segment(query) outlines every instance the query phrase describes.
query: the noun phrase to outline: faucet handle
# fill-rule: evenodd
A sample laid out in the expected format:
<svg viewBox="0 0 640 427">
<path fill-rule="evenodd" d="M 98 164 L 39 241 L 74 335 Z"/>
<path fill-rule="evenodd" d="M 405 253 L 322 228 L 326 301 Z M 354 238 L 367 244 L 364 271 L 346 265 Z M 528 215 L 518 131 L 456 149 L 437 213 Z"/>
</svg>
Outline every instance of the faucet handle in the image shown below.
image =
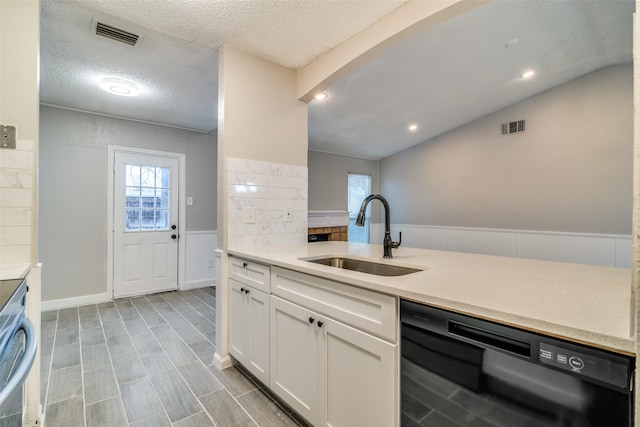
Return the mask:
<svg viewBox="0 0 640 427">
<path fill-rule="evenodd" d="M 402 237 L 402 233 L 400 230 L 399 235 L 399 241 L 397 242 L 391 242 L 392 248 L 396 249 L 401 245 Z"/>
</svg>

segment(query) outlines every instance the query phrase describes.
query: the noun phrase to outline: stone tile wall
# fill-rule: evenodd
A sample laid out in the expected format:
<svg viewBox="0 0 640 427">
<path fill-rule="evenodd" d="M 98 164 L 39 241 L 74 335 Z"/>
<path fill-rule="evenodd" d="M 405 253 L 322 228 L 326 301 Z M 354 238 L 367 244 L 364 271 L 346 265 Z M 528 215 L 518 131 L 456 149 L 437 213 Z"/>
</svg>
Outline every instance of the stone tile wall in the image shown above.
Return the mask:
<svg viewBox="0 0 640 427">
<path fill-rule="evenodd" d="M 17 140 L 16 149 L 0 148 L 0 266 L 27 263 L 31 263 L 32 221 L 32 211 L 33 207 L 35 162 L 34 155 L 34 143 L 31 141 Z"/>
<path fill-rule="evenodd" d="M 259 245 L 275 245 L 291 243 L 302 243 L 307 241 L 308 171 L 306 167 L 235 158 L 228 158 L 227 168 L 228 178 L 228 247 L 245 247 Z M 285 221 L 284 214 L 285 208 L 291 209 L 293 218 L 289 221 Z M 253 209 L 253 221 L 247 218 L 248 212 Z"/>
</svg>

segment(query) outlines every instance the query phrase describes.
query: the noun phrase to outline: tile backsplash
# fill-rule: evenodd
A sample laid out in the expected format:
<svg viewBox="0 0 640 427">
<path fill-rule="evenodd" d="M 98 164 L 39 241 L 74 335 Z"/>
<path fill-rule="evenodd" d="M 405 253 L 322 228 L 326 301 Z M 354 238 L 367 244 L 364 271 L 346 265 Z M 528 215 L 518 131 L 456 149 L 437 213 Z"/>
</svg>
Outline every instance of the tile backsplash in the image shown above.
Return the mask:
<svg viewBox="0 0 640 427">
<path fill-rule="evenodd" d="M 305 167 L 235 158 L 227 158 L 228 181 L 228 247 L 244 247 L 260 245 L 274 245 L 292 243 L 302 243 L 307 241 L 308 179 L 308 169 Z M 285 221 L 285 210 L 291 210 L 292 217 L 290 221 Z"/>
<path fill-rule="evenodd" d="M 34 141 L 17 140 L 16 149 L 0 149 L 0 265 L 31 263 L 32 221 L 32 211 L 33 207 L 35 162 L 34 157 Z"/>
</svg>

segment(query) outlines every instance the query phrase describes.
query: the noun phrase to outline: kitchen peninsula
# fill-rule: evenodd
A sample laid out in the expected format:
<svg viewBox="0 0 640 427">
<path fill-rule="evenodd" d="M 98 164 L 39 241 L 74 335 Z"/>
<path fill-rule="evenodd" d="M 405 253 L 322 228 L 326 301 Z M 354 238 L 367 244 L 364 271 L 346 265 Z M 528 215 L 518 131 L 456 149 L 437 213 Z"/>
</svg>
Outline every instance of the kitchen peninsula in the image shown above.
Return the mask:
<svg viewBox="0 0 640 427">
<path fill-rule="evenodd" d="M 627 356 L 634 356 L 634 340 L 631 333 L 631 302 L 630 271 L 625 269 L 402 247 L 395 250 L 393 259 L 383 259 L 382 246 L 341 242 L 320 242 L 229 250 L 230 328 L 230 353 L 246 368 L 313 425 L 398 425 L 399 415 L 401 341 L 405 338 L 400 332 L 400 300 L 406 300 L 464 315 Z M 338 258 L 382 264 L 382 270 L 410 269 L 397 276 L 370 274 L 313 262 L 322 258 Z"/>
<path fill-rule="evenodd" d="M 631 273 L 627 269 L 440 251 L 402 247 L 395 250 L 393 260 L 382 260 L 382 246 L 337 242 L 254 248 L 228 251 L 233 255 L 272 265 L 427 304 L 581 343 L 628 354 L 634 354 L 634 342 L 631 332 Z M 364 258 L 378 262 L 420 268 L 424 271 L 398 277 L 385 277 L 345 270 L 304 261 L 299 258 L 328 256 L 339 255 Z"/>
</svg>

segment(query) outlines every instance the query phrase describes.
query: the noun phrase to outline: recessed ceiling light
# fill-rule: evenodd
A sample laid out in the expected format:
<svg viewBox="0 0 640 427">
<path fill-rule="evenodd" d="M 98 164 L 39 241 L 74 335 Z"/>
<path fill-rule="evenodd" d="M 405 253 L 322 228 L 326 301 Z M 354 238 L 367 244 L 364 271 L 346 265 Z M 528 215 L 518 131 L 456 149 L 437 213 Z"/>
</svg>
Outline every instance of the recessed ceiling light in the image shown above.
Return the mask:
<svg viewBox="0 0 640 427">
<path fill-rule="evenodd" d="M 328 98 L 328 94 L 325 92 L 319 92 L 321 93 L 317 93 L 314 97 L 314 100 L 319 101 L 323 101 L 327 99 Z"/>
<path fill-rule="evenodd" d="M 130 82 L 124 80 L 111 78 L 106 78 L 101 81 L 100 87 L 104 90 L 110 93 L 122 96 L 136 96 L 140 93 L 136 85 Z"/>
<path fill-rule="evenodd" d="M 529 70 L 525 72 L 519 76 L 524 79 L 527 79 L 533 77 L 535 75 L 535 71 L 531 70 Z"/>
<path fill-rule="evenodd" d="M 409 131 L 413 131 L 412 132 L 416 131 L 418 127 L 417 124 L 410 124 L 408 127 Z"/>
</svg>

